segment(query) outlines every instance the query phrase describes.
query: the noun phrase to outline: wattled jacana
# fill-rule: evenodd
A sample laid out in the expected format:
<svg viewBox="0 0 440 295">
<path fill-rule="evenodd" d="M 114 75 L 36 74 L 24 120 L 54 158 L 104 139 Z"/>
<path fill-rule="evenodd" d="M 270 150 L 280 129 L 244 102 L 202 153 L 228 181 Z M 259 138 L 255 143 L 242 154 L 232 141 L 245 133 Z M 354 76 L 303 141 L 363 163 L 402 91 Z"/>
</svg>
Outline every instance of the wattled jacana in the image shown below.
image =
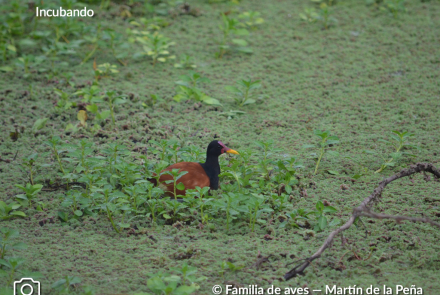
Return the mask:
<svg viewBox="0 0 440 295">
<path fill-rule="evenodd" d="M 184 191 L 176 188 L 176 193 L 179 195 L 185 195 L 186 189 L 195 189 L 196 186 L 203 187 L 209 186 L 211 190 L 217 190 L 219 186 L 219 181 L 220 167 L 218 158 L 221 154 L 225 153 L 239 154 L 238 152 L 225 146 L 221 141 L 214 140 L 207 146 L 207 154 L 205 163 L 187 162 L 182 162 L 174 164 L 161 171 L 161 175 L 158 182 L 166 186 L 165 191 L 166 189 L 168 195 L 173 196 L 174 189 L 174 185 L 172 182 L 168 184 L 164 182 L 168 180 L 173 180 L 173 176 L 168 174 L 162 174 L 163 172 L 170 171 L 174 169 L 179 169 L 179 172 L 184 171 L 189 172 L 178 179 L 177 184 L 181 182 L 185 187 Z M 154 183 L 156 183 L 155 179 L 149 179 Z"/>
</svg>

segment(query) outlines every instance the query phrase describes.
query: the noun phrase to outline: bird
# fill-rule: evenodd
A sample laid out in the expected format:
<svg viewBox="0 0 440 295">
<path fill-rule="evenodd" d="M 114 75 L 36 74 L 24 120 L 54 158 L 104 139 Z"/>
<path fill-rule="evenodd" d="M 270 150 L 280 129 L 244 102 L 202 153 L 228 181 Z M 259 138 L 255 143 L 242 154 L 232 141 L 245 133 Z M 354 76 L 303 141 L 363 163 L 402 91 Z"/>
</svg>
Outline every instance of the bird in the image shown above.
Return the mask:
<svg viewBox="0 0 440 295">
<path fill-rule="evenodd" d="M 177 184 L 182 183 L 186 187 L 182 190 L 176 188 L 176 195 L 185 195 L 187 189 L 194 189 L 197 187 L 208 187 L 212 190 L 217 190 L 219 187 L 219 181 L 220 167 L 218 159 L 219 156 L 225 153 L 236 154 L 240 154 L 236 151 L 229 148 L 220 141 L 214 140 L 209 143 L 206 154 L 206 160 L 204 163 L 190 162 L 181 162 L 171 165 L 160 172 L 159 185 L 165 190 L 167 195 L 174 196 L 174 182 L 164 183 L 168 180 L 173 180 L 173 176 L 169 174 L 164 174 L 164 172 L 171 171 L 174 169 L 179 169 L 179 172 L 186 171 L 188 172 L 177 180 Z M 156 179 L 150 177 L 149 181 L 157 185 Z"/>
</svg>

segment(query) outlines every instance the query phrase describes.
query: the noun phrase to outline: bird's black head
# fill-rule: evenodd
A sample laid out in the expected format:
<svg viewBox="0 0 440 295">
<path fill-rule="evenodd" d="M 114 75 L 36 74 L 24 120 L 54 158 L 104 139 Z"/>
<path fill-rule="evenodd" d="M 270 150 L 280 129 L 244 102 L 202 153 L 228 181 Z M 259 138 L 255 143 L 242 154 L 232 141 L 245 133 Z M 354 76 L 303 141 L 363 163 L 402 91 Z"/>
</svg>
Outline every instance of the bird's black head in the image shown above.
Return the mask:
<svg viewBox="0 0 440 295">
<path fill-rule="evenodd" d="M 228 153 L 237 154 L 238 154 L 238 152 L 227 147 L 220 141 L 214 140 L 208 146 L 207 151 L 207 155 L 211 156 L 215 156 L 217 157 L 226 152 Z"/>
</svg>

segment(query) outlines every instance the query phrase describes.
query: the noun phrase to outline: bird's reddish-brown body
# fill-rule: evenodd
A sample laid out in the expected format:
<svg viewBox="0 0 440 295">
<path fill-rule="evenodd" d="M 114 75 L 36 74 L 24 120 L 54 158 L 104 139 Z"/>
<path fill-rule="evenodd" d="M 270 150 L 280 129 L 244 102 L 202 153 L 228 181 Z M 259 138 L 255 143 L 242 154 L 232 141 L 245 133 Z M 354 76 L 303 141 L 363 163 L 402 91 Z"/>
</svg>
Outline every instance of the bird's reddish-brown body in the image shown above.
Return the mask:
<svg viewBox="0 0 440 295">
<path fill-rule="evenodd" d="M 201 165 L 201 164 L 194 162 L 181 162 L 172 165 L 168 167 L 161 172 L 162 173 L 166 171 L 171 171 L 174 169 L 179 169 L 179 172 L 183 171 L 187 171 L 187 173 L 177 180 L 176 184 L 182 183 L 186 186 L 184 190 L 178 190 L 176 187 L 176 195 L 185 195 L 185 191 L 188 189 L 195 189 L 197 185 L 202 188 L 203 187 L 210 187 L 210 179 Z M 168 184 L 164 182 L 168 180 L 173 180 L 173 176 L 168 174 L 162 174 L 159 179 L 159 182 L 167 187 L 167 195 L 174 196 L 174 182 L 168 183 Z"/>
</svg>

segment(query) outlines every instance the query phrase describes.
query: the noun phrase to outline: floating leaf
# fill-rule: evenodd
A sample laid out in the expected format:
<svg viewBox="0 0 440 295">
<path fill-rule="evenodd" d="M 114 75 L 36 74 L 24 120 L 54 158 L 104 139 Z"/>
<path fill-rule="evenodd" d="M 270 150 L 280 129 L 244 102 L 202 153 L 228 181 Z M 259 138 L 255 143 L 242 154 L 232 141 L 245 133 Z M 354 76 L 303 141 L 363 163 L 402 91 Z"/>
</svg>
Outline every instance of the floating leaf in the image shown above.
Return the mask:
<svg viewBox="0 0 440 295">
<path fill-rule="evenodd" d="M 80 110 L 77 115 L 77 117 L 83 127 L 85 127 L 86 126 L 87 114 L 85 110 Z"/>
</svg>

